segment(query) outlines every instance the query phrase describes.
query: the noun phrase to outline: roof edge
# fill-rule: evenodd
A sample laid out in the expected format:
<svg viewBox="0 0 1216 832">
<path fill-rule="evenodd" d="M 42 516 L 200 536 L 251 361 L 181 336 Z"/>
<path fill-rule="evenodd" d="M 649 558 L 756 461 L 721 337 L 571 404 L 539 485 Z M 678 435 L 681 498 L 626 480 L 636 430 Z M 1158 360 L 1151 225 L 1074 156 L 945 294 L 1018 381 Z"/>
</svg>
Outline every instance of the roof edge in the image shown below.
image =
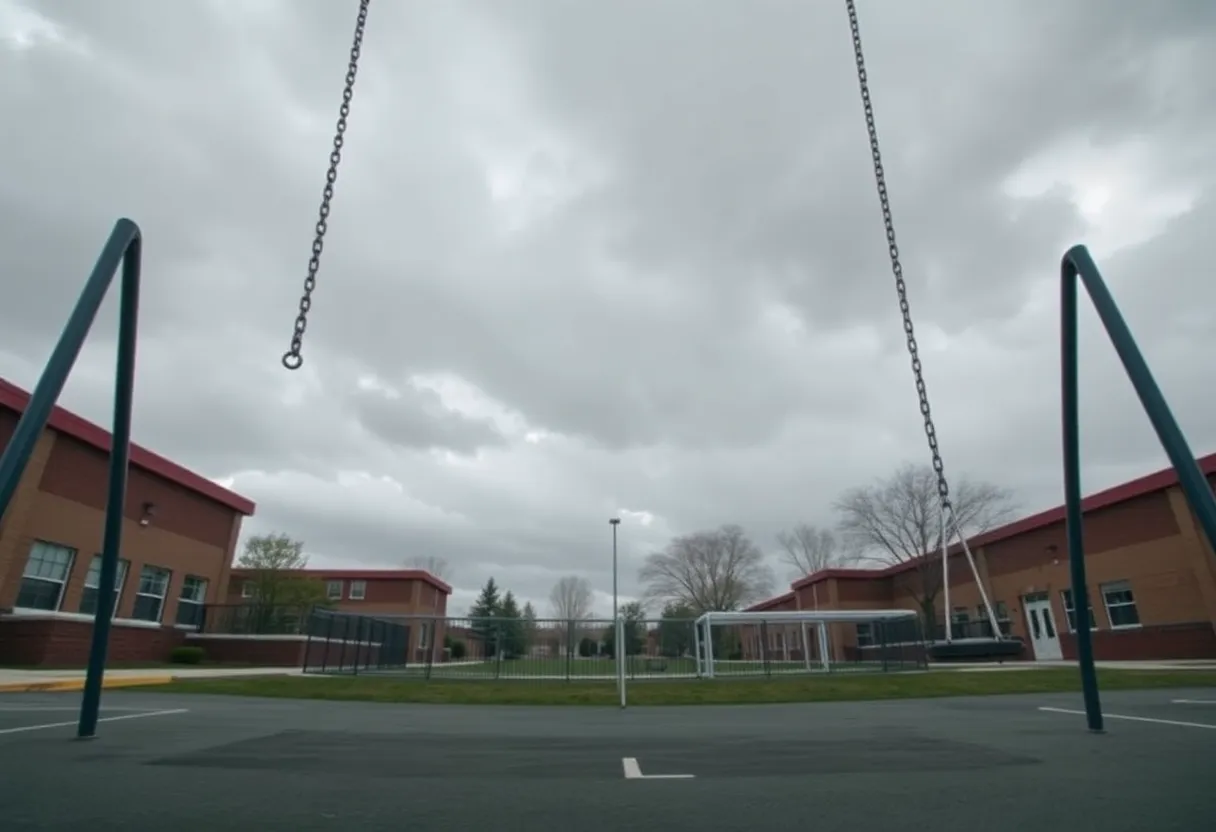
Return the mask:
<svg viewBox="0 0 1216 832">
<path fill-rule="evenodd" d="M 168 459 L 132 442 L 130 446 L 130 464 L 180 486 L 196 494 L 225 506 L 245 516 L 252 516 L 257 508 L 253 501 L 214 482 Z M 108 454 L 112 451 L 112 434 L 101 427 L 55 404 L 46 426 Z M 24 413 L 30 399 L 30 393 L 0 377 L 0 406 L 14 411 L 20 415 Z"/>
<path fill-rule="evenodd" d="M 1172 466 L 1154 472 L 1091 494 L 1082 500 L 1082 513 L 1088 513 L 1171 488 L 1179 482 L 1176 470 Z M 1058 505 L 968 539 L 970 548 L 977 548 L 995 543 L 1063 521 L 1065 517 L 1066 506 Z M 850 579 L 871 579 L 888 577 L 915 569 L 922 558 L 930 555 L 924 555 L 903 563 L 872 569 L 825 569 L 805 576 L 791 583 L 791 591 L 796 591 L 831 578 Z M 1195 459 L 1205 477 L 1216 473 L 1216 452 Z M 954 543 L 950 552 L 960 551 L 962 547 Z"/>
<path fill-rule="evenodd" d="M 453 587 L 427 570 L 413 569 L 396 570 L 386 569 L 339 569 L 305 568 L 292 570 L 280 570 L 286 574 L 307 578 L 342 580 L 418 580 L 429 584 L 447 595 L 452 595 Z M 230 571 L 230 575 L 237 577 L 246 577 L 259 570 L 234 566 Z"/>
</svg>

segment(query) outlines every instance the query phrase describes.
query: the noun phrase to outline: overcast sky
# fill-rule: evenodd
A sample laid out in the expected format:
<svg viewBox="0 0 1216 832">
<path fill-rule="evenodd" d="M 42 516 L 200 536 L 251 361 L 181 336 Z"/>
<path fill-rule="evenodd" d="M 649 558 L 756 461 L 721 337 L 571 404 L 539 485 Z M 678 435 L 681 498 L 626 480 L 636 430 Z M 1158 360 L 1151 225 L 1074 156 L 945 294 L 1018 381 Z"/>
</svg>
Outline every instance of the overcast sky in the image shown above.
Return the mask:
<svg viewBox="0 0 1216 832">
<path fill-rule="evenodd" d="M 306 541 L 314 565 L 388 567 L 431 553 L 453 564 L 457 611 L 489 575 L 546 613 L 549 588 L 561 574 L 582 573 L 601 594 L 611 590 L 609 516 L 621 515 L 622 592 L 635 595 L 641 558 L 675 534 L 737 521 L 766 549 L 794 522 L 830 523 L 839 491 L 927 457 L 881 226 L 843 2 L 779 0 L 458 0 L 373 3 L 348 139 L 301 372 L 281 368 L 303 278 L 357 4 L 354 0 L 0 0 L 0 376 L 31 386 L 114 219 L 133 217 L 146 237 L 135 439 L 257 501 L 247 533 L 281 530 Z M 911 300 L 948 471 L 1011 487 L 1027 513 L 1060 503 L 1058 261 L 1070 244 L 1090 244 L 1198 455 L 1216 450 L 1212 230 L 1216 225 L 1216 5 L 1202 0 L 1144 3 L 1103 0 L 858 0 Z M 1083 311 L 1084 486 L 1090 492 L 1165 465 L 1164 456 L 1088 306 Z M 110 302 L 60 401 L 103 424 L 109 417 L 116 315 Z"/>
</svg>

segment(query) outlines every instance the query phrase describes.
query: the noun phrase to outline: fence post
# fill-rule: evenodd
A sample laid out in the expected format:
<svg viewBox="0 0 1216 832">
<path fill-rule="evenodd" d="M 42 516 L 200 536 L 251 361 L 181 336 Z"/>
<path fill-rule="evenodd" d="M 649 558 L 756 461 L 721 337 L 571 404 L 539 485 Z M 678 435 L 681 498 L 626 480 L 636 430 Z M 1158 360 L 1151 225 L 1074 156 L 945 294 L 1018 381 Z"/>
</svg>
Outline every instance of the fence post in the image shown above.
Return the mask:
<svg viewBox="0 0 1216 832">
<path fill-rule="evenodd" d="M 492 626 L 492 630 L 494 634 L 493 640 L 493 644 L 495 655 L 495 680 L 499 679 L 501 674 L 502 652 L 500 625 L 496 622 Z"/>
<path fill-rule="evenodd" d="M 332 643 L 332 636 L 334 621 L 334 615 L 326 615 L 328 619 L 321 662 L 321 672 L 325 673 L 327 669 L 330 648 Z"/>
<path fill-rule="evenodd" d="M 771 677 L 771 670 L 769 654 L 769 644 L 768 621 L 760 621 L 760 647 L 762 667 L 764 675 Z"/>
<path fill-rule="evenodd" d="M 339 653 L 339 672 L 345 672 L 346 668 L 345 662 L 345 658 L 348 645 L 348 636 L 350 627 L 351 617 L 347 615 L 342 615 L 343 620 L 341 642 Z"/>
<path fill-rule="evenodd" d="M 429 680 L 432 676 L 433 666 L 433 660 L 436 647 L 437 623 L 438 619 L 432 618 L 430 621 L 430 632 L 428 640 L 430 643 L 426 653 L 426 663 L 425 678 Z"/>
<path fill-rule="evenodd" d="M 565 655 L 566 675 L 566 681 L 570 682 L 572 678 L 573 660 L 575 646 L 574 641 L 575 631 L 573 618 L 566 621 Z"/>
<path fill-rule="evenodd" d="M 306 627 L 306 642 L 302 666 L 302 672 L 306 673 L 308 670 L 313 634 L 313 622 L 311 610 L 310 610 L 307 619 L 308 623 Z"/>
</svg>

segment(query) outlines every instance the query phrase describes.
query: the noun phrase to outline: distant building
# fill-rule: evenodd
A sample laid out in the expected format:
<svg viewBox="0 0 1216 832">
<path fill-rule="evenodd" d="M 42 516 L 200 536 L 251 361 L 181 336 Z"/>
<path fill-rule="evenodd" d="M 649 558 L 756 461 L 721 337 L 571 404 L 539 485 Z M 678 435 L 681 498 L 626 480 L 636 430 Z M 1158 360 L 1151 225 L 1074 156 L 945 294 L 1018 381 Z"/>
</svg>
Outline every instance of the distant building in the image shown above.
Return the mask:
<svg viewBox="0 0 1216 832">
<path fill-rule="evenodd" d="M 326 598 L 329 608 L 340 612 L 399 619 L 411 625 L 410 642 L 410 661 L 426 661 L 429 653 L 435 662 L 442 659 L 448 598 L 452 591 L 451 586 L 428 572 L 414 569 L 394 570 L 302 569 L 287 574 L 324 584 Z M 256 601 L 250 569 L 232 568 L 226 598 L 227 605 L 247 605 Z"/>
<path fill-rule="evenodd" d="M 1216 659 L 1216 558 L 1198 527 L 1171 467 L 1092 495 L 1084 500 L 1086 560 L 1095 655 L 1100 660 Z M 1026 646 L 1025 659 L 1044 661 L 1076 658 L 1075 633 L 1063 507 L 1053 508 L 983 534 L 969 541 L 1002 631 L 1022 639 Z M 914 562 L 879 570 L 827 569 L 794 581 L 789 592 L 751 609 L 841 610 L 900 608 L 918 610 L 914 588 L 919 564 Z M 959 546 L 949 556 L 950 611 L 944 610 L 944 593 L 937 593 L 936 620 L 943 625 L 948 618 L 956 632 L 969 632 L 986 619 L 979 592 Z M 866 625 L 830 626 L 832 653 L 840 655 L 868 645 L 871 637 Z M 1210 483 L 1216 482 L 1216 453 L 1197 460 Z M 770 652 L 789 644 L 789 634 L 769 626 Z M 748 658 L 759 655 L 758 633 L 749 631 L 742 644 Z M 930 567 L 940 569 L 940 554 L 929 554 Z"/>
</svg>

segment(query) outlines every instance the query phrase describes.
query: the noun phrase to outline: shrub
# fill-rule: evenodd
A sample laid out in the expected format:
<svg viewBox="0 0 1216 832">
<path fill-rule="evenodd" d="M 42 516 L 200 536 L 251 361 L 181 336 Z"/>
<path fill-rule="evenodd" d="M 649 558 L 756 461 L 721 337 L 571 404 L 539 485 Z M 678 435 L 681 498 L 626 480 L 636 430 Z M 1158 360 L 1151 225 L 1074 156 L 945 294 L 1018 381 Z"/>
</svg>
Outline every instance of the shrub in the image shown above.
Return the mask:
<svg viewBox="0 0 1216 832">
<path fill-rule="evenodd" d="M 196 665 L 201 663 L 204 658 L 204 652 L 203 648 L 195 646 L 179 646 L 172 650 L 170 656 L 170 662 L 177 664 L 185 664 Z"/>
<path fill-rule="evenodd" d="M 452 640 L 450 646 L 450 655 L 453 660 L 459 660 L 464 658 L 467 653 L 466 643 L 462 640 Z"/>
</svg>

